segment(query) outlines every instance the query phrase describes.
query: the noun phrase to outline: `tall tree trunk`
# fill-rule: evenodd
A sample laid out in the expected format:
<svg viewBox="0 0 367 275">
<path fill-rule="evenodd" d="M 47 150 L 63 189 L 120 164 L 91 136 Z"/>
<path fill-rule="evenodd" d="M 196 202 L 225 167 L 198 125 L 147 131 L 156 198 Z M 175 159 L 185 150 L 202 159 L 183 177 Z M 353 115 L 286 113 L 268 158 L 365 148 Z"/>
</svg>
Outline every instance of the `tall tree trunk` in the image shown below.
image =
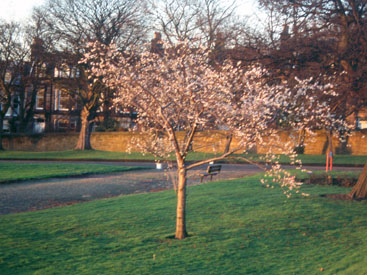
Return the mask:
<svg viewBox="0 0 367 275">
<path fill-rule="evenodd" d="M 27 102 L 25 102 L 25 95 L 23 95 L 22 94 L 20 106 L 21 104 L 20 118 L 20 122 L 19 131 L 23 133 L 29 131 L 30 123 L 33 120 L 34 116 L 35 108 L 37 93 L 39 85 L 36 83 L 37 84 L 33 84 L 33 88 L 30 95 L 30 100 L 27 100 Z M 24 88 L 24 92 L 25 94 L 25 90 Z M 29 96 L 28 94 L 27 99 Z"/>
<path fill-rule="evenodd" d="M 91 128 L 90 130 L 89 111 L 85 108 L 84 107 L 81 113 L 81 127 L 80 131 L 77 146 L 74 148 L 77 150 L 88 150 L 92 149 L 90 142 Z"/>
<path fill-rule="evenodd" d="M 349 194 L 350 196 L 351 197 L 355 199 L 366 199 L 367 197 L 367 162 L 366 162 L 363 170 L 359 178 L 357 183 L 354 187 Z"/>
<path fill-rule="evenodd" d="M 328 130 L 326 131 L 328 146 L 326 152 L 326 160 L 327 158 L 326 165 L 326 172 L 330 170 L 331 172 L 332 168 L 333 156 L 333 151 L 332 134 L 332 130 Z"/>
<path fill-rule="evenodd" d="M 327 136 L 327 141 L 328 143 L 327 152 L 325 153 L 330 154 L 328 153 L 333 152 L 332 134 L 332 132 L 333 131 L 329 130 L 326 132 Z"/>
<path fill-rule="evenodd" d="M 224 153 L 228 153 L 229 152 L 233 137 L 232 133 L 230 133 L 230 134 L 226 136 L 226 143 L 224 151 Z"/>
<path fill-rule="evenodd" d="M 0 116 L 0 151 L 4 150 L 2 143 L 3 129 L 3 117 L 1 113 Z"/>
<path fill-rule="evenodd" d="M 305 129 L 303 128 L 302 128 L 299 130 L 297 144 L 295 149 L 297 154 L 304 154 L 305 143 L 306 133 Z"/>
<path fill-rule="evenodd" d="M 186 229 L 186 173 L 187 173 L 186 169 L 182 166 L 178 168 L 178 181 L 177 200 L 176 221 L 176 229 L 175 238 L 178 239 L 183 239 L 188 236 Z"/>
</svg>

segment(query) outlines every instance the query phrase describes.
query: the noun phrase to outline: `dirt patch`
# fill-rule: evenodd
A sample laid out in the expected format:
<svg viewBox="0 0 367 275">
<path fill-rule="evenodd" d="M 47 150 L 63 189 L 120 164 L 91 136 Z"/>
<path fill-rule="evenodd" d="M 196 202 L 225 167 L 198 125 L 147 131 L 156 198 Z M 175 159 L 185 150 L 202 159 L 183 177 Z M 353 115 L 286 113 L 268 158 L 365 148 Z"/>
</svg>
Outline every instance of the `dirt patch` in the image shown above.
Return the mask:
<svg viewBox="0 0 367 275">
<path fill-rule="evenodd" d="M 350 200 L 348 201 L 355 200 L 350 196 L 348 195 L 350 194 L 324 194 L 320 196 L 323 197 L 336 200 Z"/>
<path fill-rule="evenodd" d="M 308 184 L 329 185 L 345 187 L 351 187 L 355 186 L 358 180 L 358 178 L 352 177 L 346 175 L 342 175 L 334 177 L 333 177 L 329 175 L 311 175 L 309 179 L 305 180 L 305 183 Z M 345 193 L 347 194 L 322 194 L 321 197 L 324 197 L 330 199 L 336 200 L 355 201 L 362 201 L 366 199 L 356 199 L 350 196 L 349 193 Z"/>
<path fill-rule="evenodd" d="M 359 178 L 355 178 L 347 176 L 341 176 L 333 177 L 326 175 L 311 175 L 309 179 L 305 180 L 305 183 L 308 184 L 328 185 L 342 186 L 345 187 L 352 187 L 357 183 L 358 179 Z"/>
<path fill-rule="evenodd" d="M 348 194 L 324 194 L 320 196 L 323 197 L 336 200 L 340 200 L 355 201 L 366 201 L 367 199 L 357 199 L 353 198 Z"/>
</svg>

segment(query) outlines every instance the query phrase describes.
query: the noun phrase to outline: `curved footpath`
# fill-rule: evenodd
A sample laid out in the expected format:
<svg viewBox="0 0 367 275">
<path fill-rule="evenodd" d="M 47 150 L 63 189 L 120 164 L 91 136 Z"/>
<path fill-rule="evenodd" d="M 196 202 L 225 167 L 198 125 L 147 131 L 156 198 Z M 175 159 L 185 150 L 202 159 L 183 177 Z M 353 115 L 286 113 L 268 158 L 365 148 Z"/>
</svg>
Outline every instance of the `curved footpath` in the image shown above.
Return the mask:
<svg viewBox="0 0 367 275">
<path fill-rule="evenodd" d="M 55 178 L 40 180 L 32 180 L 14 183 L 4 184 L 0 184 L 0 215 L 20 212 L 37 210 L 98 199 L 137 193 L 151 192 L 155 192 L 168 189 L 172 189 L 171 177 L 175 172 L 168 173 L 163 170 L 149 169 L 144 169 L 119 173 L 86 176 L 73 178 Z M 255 166 L 246 164 L 222 164 L 222 170 L 220 174 L 213 179 L 215 180 L 240 178 L 262 171 Z M 188 185 L 200 184 L 200 179 L 199 174 L 206 170 L 206 165 L 188 172 Z M 149 168 L 155 168 L 154 163 L 136 162 L 105 162 L 104 160 L 103 164 L 130 166 L 143 166 Z M 321 167 L 312 167 L 313 170 L 320 169 L 324 169 Z M 349 170 L 354 168 L 343 168 Z M 204 182 L 209 181 L 208 177 Z M 336 169 L 344 169 L 339 167 Z M 33 163 L 37 161 L 30 161 Z"/>
</svg>

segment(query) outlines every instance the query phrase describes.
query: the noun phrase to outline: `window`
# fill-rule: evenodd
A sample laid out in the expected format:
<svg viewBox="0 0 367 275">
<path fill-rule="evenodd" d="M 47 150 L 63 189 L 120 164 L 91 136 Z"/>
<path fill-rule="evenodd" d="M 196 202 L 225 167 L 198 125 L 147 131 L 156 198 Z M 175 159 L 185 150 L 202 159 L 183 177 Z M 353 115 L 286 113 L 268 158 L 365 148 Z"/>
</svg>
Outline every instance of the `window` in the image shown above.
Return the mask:
<svg viewBox="0 0 367 275">
<path fill-rule="evenodd" d="M 58 120 L 57 121 L 57 129 L 61 130 L 65 130 L 68 129 L 69 123 L 69 121 L 65 119 L 60 119 Z"/>
<path fill-rule="evenodd" d="M 42 77 L 46 77 L 47 67 L 47 66 L 44 62 L 39 68 L 39 77 L 44 78 Z"/>
<path fill-rule="evenodd" d="M 10 105 L 5 115 L 7 117 L 17 117 L 19 113 L 20 105 L 20 100 L 19 96 L 13 96 L 11 100 L 11 107 Z M 4 104 L 0 102 L 0 111 L 2 111 L 3 105 Z"/>
<path fill-rule="evenodd" d="M 20 107 L 20 98 L 19 96 L 15 96 L 14 98 L 13 96 L 12 107 L 12 114 L 14 117 L 18 116 Z"/>
<path fill-rule="evenodd" d="M 360 129 L 367 129 L 367 118 L 363 118 L 357 117 L 357 128 Z"/>
<path fill-rule="evenodd" d="M 42 110 L 44 109 L 45 97 L 45 89 L 42 89 L 37 91 L 36 100 L 36 109 L 38 110 Z"/>
<path fill-rule="evenodd" d="M 59 130 L 60 131 L 71 130 L 75 130 L 77 125 L 77 121 L 76 120 L 72 120 L 60 118 L 60 119 L 55 120 L 55 129 Z"/>
<path fill-rule="evenodd" d="M 55 92 L 55 110 L 60 110 L 64 111 L 69 110 L 70 106 L 70 93 L 64 89 L 56 89 Z"/>
<path fill-rule="evenodd" d="M 5 74 L 5 83 L 7 83 L 7 84 L 11 82 L 12 78 L 12 74 L 11 73 L 7 71 Z"/>
<path fill-rule="evenodd" d="M 70 76 L 70 69 L 68 65 L 64 64 L 63 66 L 62 64 L 61 73 L 61 77 L 65 78 L 69 78 Z"/>
<path fill-rule="evenodd" d="M 35 117 L 35 119 L 33 127 L 33 132 L 36 133 L 43 133 L 45 130 L 45 120 L 43 118 L 39 117 Z"/>
<path fill-rule="evenodd" d="M 54 70 L 54 76 L 55 78 L 59 77 L 59 71 L 57 67 L 55 67 Z"/>
<path fill-rule="evenodd" d="M 79 78 L 80 76 L 80 72 L 79 68 L 78 68 L 74 66 L 75 67 L 72 67 L 70 75 L 71 78 Z"/>
<path fill-rule="evenodd" d="M 59 67 L 56 67 L 54 71 L 54 77 L 59 78 L 69 78 L 70 76 L 70 68 L 67 64 L 63 64 Z"/>
</svg>

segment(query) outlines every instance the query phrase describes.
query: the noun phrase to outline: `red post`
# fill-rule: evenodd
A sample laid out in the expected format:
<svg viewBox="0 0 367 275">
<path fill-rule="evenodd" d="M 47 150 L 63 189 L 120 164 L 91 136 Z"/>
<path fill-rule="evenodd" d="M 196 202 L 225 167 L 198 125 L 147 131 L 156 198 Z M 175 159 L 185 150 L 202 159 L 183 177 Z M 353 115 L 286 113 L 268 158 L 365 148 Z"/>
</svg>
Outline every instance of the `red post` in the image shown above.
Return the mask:
<svg viewBox="0 0 367 275">
<path fill-rule="evenodd" d="M 326 172 L 330 171 L 328 170 L 332 171 L 333 165 L 333 154 L 331 151 L 327 154 L 326 165 Z"/>
</svg>

